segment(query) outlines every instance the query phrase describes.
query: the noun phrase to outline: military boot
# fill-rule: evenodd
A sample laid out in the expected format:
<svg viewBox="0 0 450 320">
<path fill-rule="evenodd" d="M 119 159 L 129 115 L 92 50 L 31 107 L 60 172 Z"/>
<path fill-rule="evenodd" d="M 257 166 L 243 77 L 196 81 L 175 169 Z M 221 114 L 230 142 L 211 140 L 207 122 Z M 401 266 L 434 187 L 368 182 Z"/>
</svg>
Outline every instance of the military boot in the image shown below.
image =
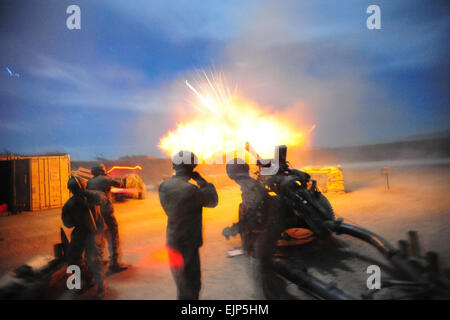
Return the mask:
<svg viewBox="0 0 450 320">
<path fill-rule="evenodd" d="M 121 272 L 127 269 L 128 269 L 128 265 L 125 265 L 119 262 L 118 259 L 119 258 L 113 258 L 110 263 L 109 267 L 108 274 L 111 274 Z"/>
<path fill-rule="evenodd" d="M 98 284 L 97 291 L 95 297 L 95 298 L 99 299 L 103 299 L 106 293 L 106 291 L 105 286 L 103 281 L 99 283 Z"/>
</svg>

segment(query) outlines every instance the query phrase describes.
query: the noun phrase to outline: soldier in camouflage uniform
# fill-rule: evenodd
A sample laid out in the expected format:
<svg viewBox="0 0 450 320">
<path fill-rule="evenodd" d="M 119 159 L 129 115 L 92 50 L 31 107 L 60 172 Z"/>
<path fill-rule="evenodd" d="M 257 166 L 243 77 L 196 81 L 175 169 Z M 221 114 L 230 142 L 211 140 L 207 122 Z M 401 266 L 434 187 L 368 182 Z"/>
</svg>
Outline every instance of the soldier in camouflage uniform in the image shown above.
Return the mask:
<svg viewBox="0 0 450 320">
<path fill-rule="evenodd" d="M 94 178 L 88 180 L 87 185 L 87 190 L 94 190 L 104 192 L 108 201 L 101 207 L 101 213 L 108 228 L 107 233 L 108 247 L 110 254 L 110 259 L 109 272 L 112 273 L 119 272 L 127 269 L 127 267 L 119 262 L 120 250 L 119 234 L 117 221 L 114 215 L 113 201 L 111 191 L 111 187 L 123 187 L 122 182 L 117 181 L 106 175 L 105 165 L 101 164 L 92 168 L 91 171 L 94 176 Z"/>
<path fill-rule="evenodd" d="M 251 262 L 253 267 L 256 293 L 259 297 L 263 297 L 267 299 L 271 299 L 292 298 L 285 291 L 285 285 L 283 280 L 277 276 L 273 269 L 273 258 L 275 253 L 277 242 L 283 229 L 282 222 L 280 216 L 279 201 L 275 198 L 271 197 L 261 183 L 249 176 L 249 166 L 241 159 L 236 158 L 227 163 L 226 168 L 227 173 L 230 178 L 240 185 L 242 201 L 239 207 L 239 221 L 236 225 L 240 234 L 244 250 L 251 258 Z"/>
<path fill-rule="evenodd" d="M 177 299 L 198 300 L 201 287 L 201 275 L 199 249 L 202 245 L 202 207 L 214 208 L 218 202 L 218 196 L 214 185 L 203 179 L 194 169 L 198 163 L 195 155 L 188 151 L 181 151 L 173 157 L 173 167 L 176 173 L 169 179 L 163 182 L 159 188 L 159 195 L 161 204 L 168 217 L 166 237 L 166 244 L 169 249 L 170 266 L 177 288 Z M 198 186 L 189 182 L 190 178 L 194 180 Z M 182 256 L 179 261 L 175 258 Z"/>
<path fill-rule="evenodd" d="M 104 245 L 104 221 L 100 211 L 100 205 L 107 201 L 101 192 L 93 192 L 85 191 L 81 181 L 75 177 L 71 177 L 68 182 L 68 188 L 73 195 L 65 204 L 62 209 L 62 220 L 65 227 L 70 228 L 74 227 L 71 236 L 68 253 L 68 261 L 69 265 L 78 265 L 81 269 L 83 265 L 82 253 L 85 252 L 85 260 L 89 271 L 97 283 L 97 294 L 100 298 L 105 294 L 104 283 L 103 261 L 102 261 Z M 89 279 L 85 273 L 82 279 Z M 87 287 L 90 284 L 86 283 Z"/>
</svg>

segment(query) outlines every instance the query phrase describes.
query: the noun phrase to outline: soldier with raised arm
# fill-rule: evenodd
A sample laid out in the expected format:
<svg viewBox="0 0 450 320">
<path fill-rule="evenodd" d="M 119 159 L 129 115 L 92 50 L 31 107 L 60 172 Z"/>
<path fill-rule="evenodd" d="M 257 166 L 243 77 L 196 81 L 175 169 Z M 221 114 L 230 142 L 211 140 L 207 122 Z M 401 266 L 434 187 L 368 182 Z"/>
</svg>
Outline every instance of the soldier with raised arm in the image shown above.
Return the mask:
<svg viewBox="0 0 450 320">
<path fill-rule="evenodd" d="M 199 250 L 203 243 L 202 234 L 202 219 L 203 207 L 214 208 L 218 202 L 218 196 L 214 185 L 206 181 L 199 173 L 194 170 L 198 162 L 197 158 L 191 151 L 180 151 L 172 159 L 175 175 L 161 184 L 159 188 L 159 195 L 161 204 L 167 216 L 166 244 L 169 250 L 170 265 L 177 289 L 177 299 L 198 300 L 201 287 L 201 276 Z M 197 185 L 190 182 L 191 178 Z"/>
<path fill-rule="evenodd" d="M 92 168 L 91 171 L 94 176 L 93 178 L 88 180 L 87 185 L 87 190 L 94 190 L 104 192 L 108 201 L 101 207 L 101 212 L 107 227 L 107 238 L 109 246 L 108 247 L 110 254 L 109 272 L 114 273 L 122 271 L 127 269 L 127 267 L 119 262 L 120 250 L 119 232 L 118 225 L 114 212 L 113 200 L 112 198 L 111 187 L 123 187 L 122 181 L 117 181 L 106 175 L 105 165 L 101 164 Z"/>
<path fill-rule="evenodd" d="M 273 260 L 278 240 L 283 230 L 283 224 L 281 220 L 280 209 L 280 205 L 278 199 L 270 196 L 268 192 L 260 182 L 250 177 L 249 170 L 249 166 L 243 159 L 235 158 L 227 163 L 226 168 L 228 176 L 240 186 L 242 201 L 239 206 L 239 221 L 230 228 L 224 228 L 223 235 L 227 237 L 236 233 L 240 234 L 244 251 L 250 258 L 256 294 L 259 299 L 263 298 L 270 299 L 291 299 L 292 297 L 285 289 L 285 282 L 277 275 L 273 269 Z"/>
</svg>

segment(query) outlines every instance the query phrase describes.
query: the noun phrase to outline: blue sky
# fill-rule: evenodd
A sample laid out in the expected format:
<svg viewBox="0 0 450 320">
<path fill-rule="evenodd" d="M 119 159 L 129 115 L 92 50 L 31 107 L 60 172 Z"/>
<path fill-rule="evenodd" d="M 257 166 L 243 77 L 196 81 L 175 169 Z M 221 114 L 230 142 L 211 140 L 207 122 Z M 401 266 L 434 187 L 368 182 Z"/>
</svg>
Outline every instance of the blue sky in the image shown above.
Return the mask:
<svg viewBox="0 0 450 320">
<path fill-rule="evenodd" d="M 162 134 L 175 127 L 174 106 L 184 102 L 187 91 L 181 84 L 198 69 L 215 67 L 223 71 L 231 82 L 236 83 L 247 98 L 278 111 L 291 114 L 307 124 L 317 123 L 312 139 L 315 146 L 340 146 L 395 140 L 415 134 L 449 129 L 449 65 L 448 61 L 449 5 L 444 1 L 147 1 L 17 1 L 2 1 L 0 25 L 0 148 L 19 153 L 67 151 L 76 159 L 90 159 L 96 156 L 113 158 L 128 154 L 162 155 L 156 146 Z M 368 16 L 365 11 L 369 4 L 378 4 L 381 9 L 382 30 L 368 30 L 365 25 Z M 81 7 L 81 30 L 67 30 L 66 25 L 66 7 L 75 3 Z M 21 76 L 13 77 L 7 72 L 6 67 Z"/>
</svg>

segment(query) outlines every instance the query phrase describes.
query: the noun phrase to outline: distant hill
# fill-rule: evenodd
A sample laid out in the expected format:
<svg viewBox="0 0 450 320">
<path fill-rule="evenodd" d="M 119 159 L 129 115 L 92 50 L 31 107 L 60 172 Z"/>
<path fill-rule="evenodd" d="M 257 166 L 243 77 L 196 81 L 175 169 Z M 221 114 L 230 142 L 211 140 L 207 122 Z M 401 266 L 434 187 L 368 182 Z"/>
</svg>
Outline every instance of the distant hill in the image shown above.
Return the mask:
<svg viewBox="0 0 450 320">
<path fill-rule="evenodd" d="M 303 152 L 294 151 L 292 156 L 296 159 L 296 164 L 309 165 L 314 165 L 338 163 L 345 163 L 373 161 L 394 160 L 429 159 L 446 159 L 450 158 L 450 134 L 441 134 L 420 135 L 421 139 L 412 137 L 402 141 L 369 145 L 345 147 L 315 149 Z"/>
<path fill-rule="evenodd" d="M 410 136 L 405 139 L 405 140 L 410 141 L 418 140 L 422 140 L 437 139 L 446 138 L 450 137 L 450 129 L 448 130 L 440 131 L 436 132 L 419 134 Z"/>
</svg>

